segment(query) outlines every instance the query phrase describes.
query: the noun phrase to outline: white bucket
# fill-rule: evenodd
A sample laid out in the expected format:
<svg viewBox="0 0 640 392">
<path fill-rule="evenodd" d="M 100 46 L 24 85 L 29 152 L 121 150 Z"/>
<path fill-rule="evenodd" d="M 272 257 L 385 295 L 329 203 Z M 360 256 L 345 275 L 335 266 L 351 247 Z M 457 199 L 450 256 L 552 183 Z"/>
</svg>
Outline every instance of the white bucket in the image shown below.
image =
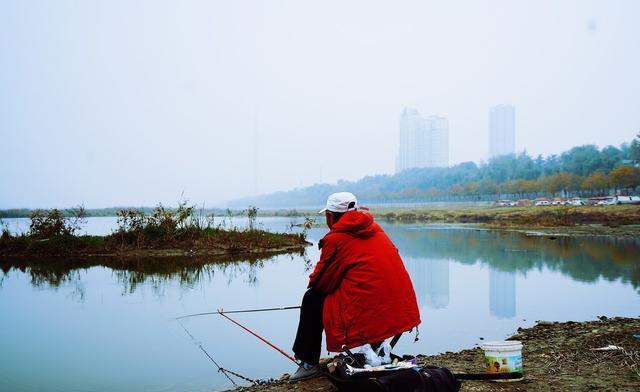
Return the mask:
<svg viewBox="0 0 640 392">
<path fill-rule="evenodd" d="M 523 344 L 519 341 L 491 341 L 483 343 L 481 347 L 483 350 L 485 355 L 486 373 L 505 373 L 518 372 L 523 373 L 523 363 L 522 350 Z M 518 381 L 523 379 L 521 377 L 520 379 L 504 380 L 505 381 Z"/>
</svg>

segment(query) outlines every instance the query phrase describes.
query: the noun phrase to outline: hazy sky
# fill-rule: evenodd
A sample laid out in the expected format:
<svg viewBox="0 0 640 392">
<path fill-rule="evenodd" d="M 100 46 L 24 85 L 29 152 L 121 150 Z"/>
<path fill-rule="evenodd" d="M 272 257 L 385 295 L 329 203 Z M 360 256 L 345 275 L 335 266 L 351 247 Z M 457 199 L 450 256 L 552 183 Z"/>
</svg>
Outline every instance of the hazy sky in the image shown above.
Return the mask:
<svg viewBox="0 0 640 392">
<path fill-rule="evenodd" d="M 212 206 L 230 198 L 343 179 L 356 179 L 369 174 L 392 173 L 399 142 L 399 117 L 403 106 L 414 106 L 424 115 L 442 115 L 449 119 L 451 163 L 486 159 L 488 152 L 488 109 L 502 102 L 516 106 L 516 147 L 535 155 L 557 153 L 579 144 L 614 145 L 630 141 L 640 128 L 640 1 L 324 1 L 46 1 L 2 0 L 0 10 L 0 207 L 65 207 L 82 203 L 91 208 L 116 205 L 152 205 L 159 201 L 175 205 L 182 192 L 191 200 Z"/>
</svg>

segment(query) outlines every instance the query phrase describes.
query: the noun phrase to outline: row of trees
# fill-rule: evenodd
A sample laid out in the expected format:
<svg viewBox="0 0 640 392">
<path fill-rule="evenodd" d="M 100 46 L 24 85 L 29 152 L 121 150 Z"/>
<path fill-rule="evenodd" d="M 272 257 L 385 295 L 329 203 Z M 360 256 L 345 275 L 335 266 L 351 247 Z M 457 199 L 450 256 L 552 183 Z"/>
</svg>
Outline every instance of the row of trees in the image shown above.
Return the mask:
<svg viewBox="0 0 640 392">
<path fill-rule="evenodd" d="M 585 176 L 580 176 L 567 172 L 562 172 L 552 175 L 530 180 L 510 180 L 499 183 L 493 180 L 485 180 L 469 182 L 462 184 L 454 184 L 445 190 L 434 188 L 423 190 L 416 188 L 407 189 L 398 194 L 389 194 L 391 200 L 396 199 L 406 200 L 425 199 L 431 200 L 465 198 L 480 198 L 485 196 L 516 198 L 533 198 L 543 195 L 555 196 L 560 195 L 564 196 L 575 195 L 584 197 L 597 196 L 605 196 L 612 190 L 625 190 L 634 189 L 640 185 L 640 168 L 628 166 L 619 166 L 611 171 L 608 175 L 601 171 Z"/>
<path fill-rule="evenodd" d="M 466 162 L 447 168 L 414 168 L 392 175 L 369 176 L 355 182 L 339 181 L 334 185 L 324 184 L 237 201 L 238 205 L 254 204 L 264 206 L 293 206 L 318 205 L 324 202 L 327 194 L 340 190 L 350 190 L 367 202 L 380 202 L 430 200 L 449 200 L 464 197 L 468 198 L 537 195 L 601 195 L 618 190 L 632 190 L 640 185 L 640 174 L 637 165 L 640 161 L 640 134 L 629 143 L 624 143 L 620 147 L 608 146 L 601 149 L 594 145 L 577 146 L 559 155 L 531 157 L 525 152 L 497 157 L 479 165 L 473 162 Z"/>
</svg>

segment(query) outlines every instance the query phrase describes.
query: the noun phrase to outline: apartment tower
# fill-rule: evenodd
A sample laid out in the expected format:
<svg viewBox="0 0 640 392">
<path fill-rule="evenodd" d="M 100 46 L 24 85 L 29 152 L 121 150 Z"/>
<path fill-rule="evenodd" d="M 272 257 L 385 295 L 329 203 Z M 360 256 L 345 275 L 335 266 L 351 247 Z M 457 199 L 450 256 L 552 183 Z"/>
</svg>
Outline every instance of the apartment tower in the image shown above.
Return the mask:
<svg viewBox="0 0 640 392">
<path fill-rule="evenodd" d="M 491 108 L 489 114 L 489 154 L 490 158 L 503 155 L 515 154 L 515 108 L 510 105 L 498 105 Z"/>
<path fill-rule="evenodd" d="M 448 167 L 449 163 L 448 132 L 448 122 L 446 118 L 438 116 L 430 116 L 424 119 L 415 108 L 405 108 L 401 114 L 400 123 L 400 143 L 398 155 L 396 161 L 396 172 L 411 168 L 440 167 Z"/>
</svg>

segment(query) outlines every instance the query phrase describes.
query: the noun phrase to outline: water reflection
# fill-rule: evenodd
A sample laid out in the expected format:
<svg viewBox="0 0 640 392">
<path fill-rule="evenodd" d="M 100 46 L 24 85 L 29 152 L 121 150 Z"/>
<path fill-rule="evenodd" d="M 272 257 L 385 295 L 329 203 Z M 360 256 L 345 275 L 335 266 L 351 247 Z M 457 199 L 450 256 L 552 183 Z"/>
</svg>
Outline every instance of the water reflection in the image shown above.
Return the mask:
<svg viewBox="0 0 640 392">
<path fill-rule="evenodd" d="M 541 270 L 545 267 L 553 271 L 558 271 L 578 281 L 591 282 L 601 279 L 612 281 L 618 279 L 633 286 L 637 291 L 640 287 L 640 265 L 637 261 L 640 253 L 640 240 L 631 238 L 583 237 L 574 238 L 564 237 L 527 236 L 520 233 L 437 226 L 397 225 L 389 225 L 385 228 L 400 251 L 409 268 L 418 272 L 414 277 L 416 286 L 423 286 L 418 289 L 426 298 L 433 297 L 434 285 L 446 284 L 448 277 L 445 266 L 440 273 L 434 266 L 416 266 L 412 264 L 423 264 L 423 260 L 451 260 L 465 264 L 485 263 L 494 271 L 527 273 L 531 269 Z M 506 279 L 496 276 L 496 285 L 512 290 Z M 445 288 L 439 288 L 438 295 L 444 293 Z"/>
<path fill-rule="evenodd" d="M 156 258 L 126 259 L 110 258 L 70 259 L 55 259 L 35 262 L 31 260 L 0 260 L 0 268 L 3 272 L 0 282 L 0 289 L 3 281 L 14 269 L 29 276 L 31 285 L 36 288 L 70 286 L 74 288 L 74 297 L 80 300 L 84 298 L 83 274 L 90 268 L 99 266 L 110 268 L 115 279 L 122 287 L 122 294 L 133 294 L 140 286 L 150 287 L 156 295 L 162 295 L 165 286 L 177 282 L 182 289 L 189 289 L 201 284 L 211 282 L 216 274 L 224 276 L 228 285 L 235 280 L 240 280 L 248 286 L 258 286 L 257 272 L 264 267 L 265 262 L 273 260 L 276 256 L 266 257 L 249 257 L 243 254 L 243 258 L 223 261 L 192 258 Z M 310 263 L 308 257 L 304 254 L 288 255 L 292 260 L 301 258 L 308 269 Z"/>
<path fill-rule="evenodd" d="M 411 276 L 414 287 L 420 306 L 427 306 L 436 309 L 446 308 L 449 304 L 449 259 L 436 259 L 420 258 L 408 256 L 403 258 L 405 265 Z"/>
<path fill-rule="evenodd" d="M 601 237 L 595 238 L 545 237 L 524 235 L 519 233 L 469 229 L 465 227 L 418 225 L 384 225 L 386 230 L 398 248 L 412 277 L 419 303 L 435 309 L 447 308 L 450 301 L 450 262 L 472 265 L 478 263 L 489 266 L 490 313 L 499 318 L 515 317 L 516 310 L 516 274 L 546 268 L 570 276 L 574 281 L 593 282 L 599 279 L 616 280 L 631 284 L 638 291 L 640 287 L 640 266 L 637 262 L 640 246 L 640 240 Z M 247 260 L 246 254 L 234 260 L 226 261 L 188 258 L 154 259 L 125 259 L 110 258 L 83 260 L 50 260 L 45 263 L 26 260 L 0 260 L 0 267 L 6 276 L 13 269 L 29 274 L 33 287 L 75 285 L 78 297 L 82 298 L 82 272 L 93 266 L 103 266 L 111 268 L 124 293 L 133 293 L 140 285 L 149 285 L 158 295 L 162 294 L 163 285 L 177 281 L 182 288 L 191 288 L 200 283 L 210 281 L 217 272 L 224 275 L 228 283 L 239 278 L 249 285 L 258 285 L 257 273 L 270 257 L 255 257 Z M 312 264 L 305 254 L 289 255 L 292 259 L 302 259 L 308 271 Z M 0 278 L 0 287 L 5 277 Z"/>
<path fill-rule="evenodd" d="M 516 272 L 503 271 L 496 269 L 490 268 L 489 276 L 490 308 L 490 314 L 495 317 L 502 319 L 508 319 L 516 317 Z"/>
</svg>

